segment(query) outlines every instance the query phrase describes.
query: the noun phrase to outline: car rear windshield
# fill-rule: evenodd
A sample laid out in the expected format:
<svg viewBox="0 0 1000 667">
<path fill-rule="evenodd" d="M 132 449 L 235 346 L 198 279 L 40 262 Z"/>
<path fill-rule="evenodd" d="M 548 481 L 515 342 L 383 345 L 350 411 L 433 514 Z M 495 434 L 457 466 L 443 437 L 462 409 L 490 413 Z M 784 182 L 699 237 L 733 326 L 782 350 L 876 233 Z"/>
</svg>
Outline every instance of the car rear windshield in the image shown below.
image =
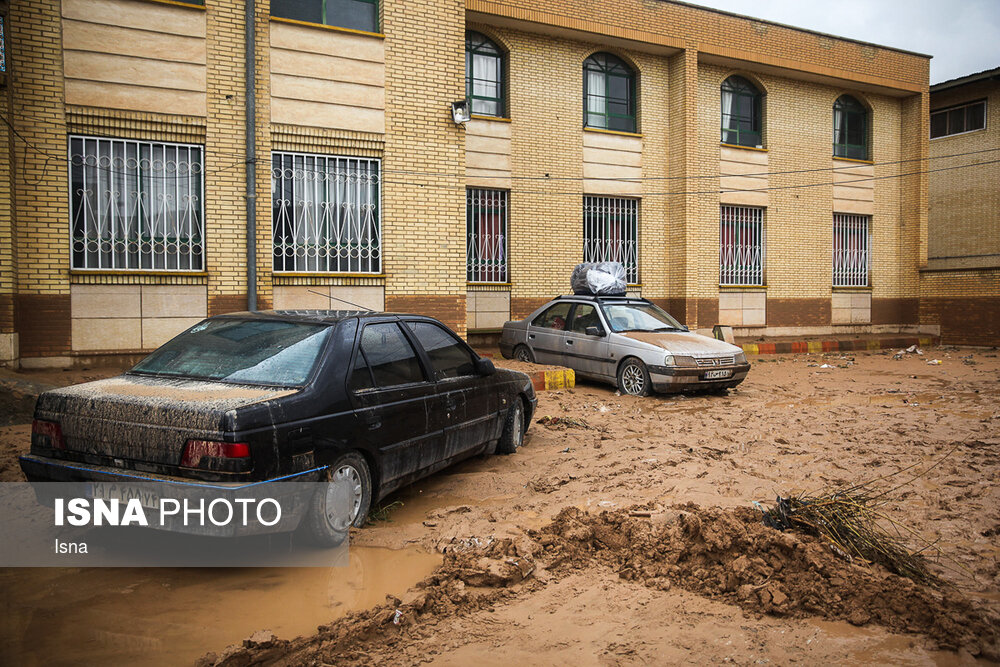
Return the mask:
<svg viewBox="0 0 1000 667">
<path fill-rule="evenodd" d="M 314 324 L 282 321 L 221 319 L 202 322 L 170 341 L 147 357 L 131 370 L 136 373 L 212 380 L 244 384 L 260 384 L 272 386 L 298 386 L 306 383 L 316 363 L 330 330 L 330 326 Z"/>
<path fill-rule="evenodd" d="M 638 331 L 660 331 L 683 330 L 683 326 L 667 313 L 653 304 L 603 304 L 605 314 L 611 328 L 615 332 Z"/>
</svg>

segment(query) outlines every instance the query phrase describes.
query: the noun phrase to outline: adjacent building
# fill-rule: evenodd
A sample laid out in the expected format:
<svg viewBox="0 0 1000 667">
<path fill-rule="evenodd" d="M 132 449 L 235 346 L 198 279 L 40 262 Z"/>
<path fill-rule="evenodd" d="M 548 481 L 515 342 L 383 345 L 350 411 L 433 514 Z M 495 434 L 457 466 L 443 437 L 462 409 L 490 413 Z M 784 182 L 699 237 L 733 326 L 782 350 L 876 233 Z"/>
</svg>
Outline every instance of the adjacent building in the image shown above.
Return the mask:
<svg viewBox="0 0 1000 667">
<path fill-rule="evenodd" d="M 932 162 L 929 185 L 928 262 L 921 274 L 921 321 L 928 325 L 939 326 L 943 342 L 979 345 L 1000 345 L 1000 67 L 947 81 L 931 86 L 930 151 Z"/>
<path fill-rule="evenodd" d="M 475 339 L 568 290 L 571 267 L 583 260 L 618 260 L 626 265 L 631 291 L 656 301 L 694 329 L 729 323 L 743 333 L 778 335 L 917 331 L 919 275 L 927 259 L 927 172 L 929 125 L 928 56 L 670 1 L 641 0 L 601 3 L 582 0 L 251 0 L 248 32 L 246 3 L 239 0 L 33 0 L 3 9 L 4 60 L 0 168 L 0 356 L 29 365 L 55 365 L 147 351 L 209 314 L 257 308 L 363 307 L 430 314 Z"/>
</svg>

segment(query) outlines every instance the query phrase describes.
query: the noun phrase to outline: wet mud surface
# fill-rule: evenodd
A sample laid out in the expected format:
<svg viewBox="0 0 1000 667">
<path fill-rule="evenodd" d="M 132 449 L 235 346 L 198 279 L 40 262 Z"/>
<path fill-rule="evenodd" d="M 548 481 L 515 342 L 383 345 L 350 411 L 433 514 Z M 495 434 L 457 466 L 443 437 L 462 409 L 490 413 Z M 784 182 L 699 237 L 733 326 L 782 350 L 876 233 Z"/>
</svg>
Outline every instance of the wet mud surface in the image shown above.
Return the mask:
<svg viewBox="0 0 1000 667">
<path fill-rule="evenodd" d="M 377 588 L 366 579 L 359 587 L 372 593 L 357 604 L 327 607 L 305 624 L 268 580 L 245 572 L 198 571 L 180 599 L 153 593 L 193 575 L 183 570 L 124 571 L 122 588 L 141 580 L 131 594 L 101 593 L 106 616 L 142 619 L 168 608 L 197 626 L 200 651 L 184 653 L 182 663 L 204 653 L 203 664 L 522 664 L 578 663 L 584 665 L 697 662 L 746 664 L 799 663 L 950 665 L 996 662 L 1000 577 L 1000 362 L 996 351 L 939 349 L 894 360 L 890 352 L 756 357 L 747 380 L 727 396 L 619 397 L 610 387 L 582 382 L 573 390 L 540 392 L 537 412 L 523 449 L 514 455 L 471 459 L 392 495 L 382 502 L 387 518 L 352 534 L 352 554 L 369 548 L 402 560 L 415 553 L 430 559 L 424 571 Z M 931 568 L 949 584 L 940 590 L 917 586 L 883 570 L 847 563 L 812 538 L 775 532 L 759 524 L 750 501 L 772 503 L 775 495 L 820 490 L 895 473 L 909 467 L 929 471 L 896 491 L 886 511 L 947 554 Z M 11 599 L 52 627 L 90 627 L 81 602 L 93 588 L 83 572 L 13 571 L 20 585 Z M 0 429 L 0 467 L 27 448 L 23 423 Z M 12 631 L 28 664 L 48 641 L 29 625 Z M 281 571 L 288 589 L 308 598 L 320 587 L 310 573 Z M 217 604 L 230 610 L 240 629 L 212 630 Z M 108 649 L 106 660 L 128 662 L 130 653 Z M 0 479 L 20 480 L 15 462 Z M 48 603 L 33 591 L 48 590 Z"/>
</svg>

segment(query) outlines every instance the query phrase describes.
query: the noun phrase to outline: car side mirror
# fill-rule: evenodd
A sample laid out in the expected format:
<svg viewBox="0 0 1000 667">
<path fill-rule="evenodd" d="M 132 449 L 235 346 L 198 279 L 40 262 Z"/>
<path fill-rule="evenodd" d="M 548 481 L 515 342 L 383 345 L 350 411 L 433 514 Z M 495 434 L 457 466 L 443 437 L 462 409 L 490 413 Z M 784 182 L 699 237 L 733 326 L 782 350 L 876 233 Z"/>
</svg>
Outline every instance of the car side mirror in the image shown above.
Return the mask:
<svg viewBox="0 0 1000 667">
<path fill-rule="evenodd" d="M 477 375 L 488 376 L 495 374 L 496 369 L 492 361 L 487 358 L 478 358 L 475 363 L 475 370 Z"/>
<path fill-rule="evenodd" d="M 589 336 L 602 337 L 605 335 L 604 331 L 599 327 L 594 326 L 590 326 L 585 328 L 585 335 Z"/>
</svg>

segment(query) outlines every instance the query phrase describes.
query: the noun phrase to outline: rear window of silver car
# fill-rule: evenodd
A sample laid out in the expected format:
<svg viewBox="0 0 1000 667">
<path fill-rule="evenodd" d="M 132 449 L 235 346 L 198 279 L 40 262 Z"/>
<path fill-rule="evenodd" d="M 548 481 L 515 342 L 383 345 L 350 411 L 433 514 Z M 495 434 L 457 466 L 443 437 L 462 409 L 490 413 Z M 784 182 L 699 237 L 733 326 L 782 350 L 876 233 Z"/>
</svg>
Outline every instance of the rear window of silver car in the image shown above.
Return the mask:
<svg viewBox="0 0 1000 667">
<path fill-rule="evenodd" d="M 259 384 L 271 386 L 299 386 L 307 383 L 330 331 L 330 326 L 305 323 L 280 321 L 219 319 L 202 322 L 170 341 L 147 357 L 132 369 L 134 373 L 221 381 L 244 384 Z"/>
<path fill-rule="evenodd" d="M 654 304 L 602 304 L 607 321 L 613 332 L 642 331 L 660 331 L 680 330 L 684 328 L 674 318 Z"/>
</svg>

